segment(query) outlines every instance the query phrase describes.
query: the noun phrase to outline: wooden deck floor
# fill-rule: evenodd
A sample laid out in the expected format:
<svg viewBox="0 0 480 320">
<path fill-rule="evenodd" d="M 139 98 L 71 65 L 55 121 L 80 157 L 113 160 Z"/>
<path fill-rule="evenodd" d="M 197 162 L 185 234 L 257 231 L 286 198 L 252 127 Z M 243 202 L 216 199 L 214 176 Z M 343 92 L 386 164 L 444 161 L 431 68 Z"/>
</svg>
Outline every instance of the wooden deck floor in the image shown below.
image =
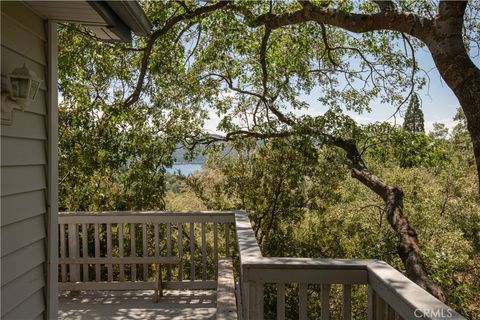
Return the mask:
<svg viewBox="0 0 480 320">
<path fill-rule="evenodd" d="M 83 292 L 72 294 L 62 293 L 59 298 L 59 319 L 66 320 L 70 320 L 131 319 L 214 319 L 216 312 L 216 292 L 209 290 L 164 290 L 164 295 L 157 304 L 153 302 L 153 290 L 151 291 L 103 291 Z"/>
</svg>

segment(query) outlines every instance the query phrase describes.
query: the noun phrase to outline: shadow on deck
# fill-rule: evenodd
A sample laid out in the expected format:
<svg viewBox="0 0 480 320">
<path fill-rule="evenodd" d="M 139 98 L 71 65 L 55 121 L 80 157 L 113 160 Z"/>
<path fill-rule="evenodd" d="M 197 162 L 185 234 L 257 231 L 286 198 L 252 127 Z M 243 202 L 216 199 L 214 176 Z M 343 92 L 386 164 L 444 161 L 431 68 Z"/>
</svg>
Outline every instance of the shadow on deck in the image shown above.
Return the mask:
<svg viewBox="0 0 480 320">
<path fill-rule="evenodd" d="M 216 292 L 212 290 L 165 290 L 164 295 L 157 304 L 153 300 L 154 294 L 154 290 L 144 290 L 142 291 L 83 291 L 71 294 L 67 292 L 62 293 L 59 298 L 59 319 L 67 320 L 132 319 L 215 319 L 216 311 Z"/>
</svg>

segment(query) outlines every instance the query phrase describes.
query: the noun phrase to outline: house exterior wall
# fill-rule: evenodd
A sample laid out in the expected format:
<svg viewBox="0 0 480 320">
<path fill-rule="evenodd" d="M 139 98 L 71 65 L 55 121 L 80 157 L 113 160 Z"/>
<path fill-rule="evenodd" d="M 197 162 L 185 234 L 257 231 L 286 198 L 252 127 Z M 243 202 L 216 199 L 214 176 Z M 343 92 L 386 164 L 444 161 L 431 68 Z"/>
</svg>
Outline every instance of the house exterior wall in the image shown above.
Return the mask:
<svg viewBox="0 0 480 320">
<path fill-rule="evenodd" d="M 48 267 L 47 244 L 48 213 L 49 193 L 47 188 L 49 170 L 47 166 L 49 142 L 48 118 L 50 112 L 48 106 L 49 95 L 47 91 L 48 79 L 47 30 L 45 21 L 20 2 L 7 2 L 1 1 L 1 69 L 2 91 L 8 88 L 6 75 L 26 63 L 27 67 L 38 75 L 43 81 L 34 103 L 23 111 L 14 109 L 12 125 L 1 125 L 1 318 L 6 320 L 11 319 L 39 319 L 46 318 L 48 291 L 46 287 Z"/>
</svg>

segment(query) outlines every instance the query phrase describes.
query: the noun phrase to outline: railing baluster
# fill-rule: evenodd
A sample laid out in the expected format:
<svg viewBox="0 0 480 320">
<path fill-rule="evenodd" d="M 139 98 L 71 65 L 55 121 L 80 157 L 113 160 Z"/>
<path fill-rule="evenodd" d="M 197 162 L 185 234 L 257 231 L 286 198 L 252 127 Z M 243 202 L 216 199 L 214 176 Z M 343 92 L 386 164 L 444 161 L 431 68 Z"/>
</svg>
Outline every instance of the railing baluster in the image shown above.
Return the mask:
<svg viewBox="0 0 480 320">
<path fill-rule="evenodd" d="M 218 275 L 218 225 L 216 221 L 214 224 L 214 278 L 217 279 Z"/>
<path fill-rule="evenodd" d="M 158 223 L 155 223 L 154 226 L 154 253 L 155 257 L 159 257 L 160 256 L 159 249 L 159 227 Z"/>
<path fill-rule="evenodd" d="M 68 224 L 68 249 L 69 257 L 72 258 L 76 258 L 78 257 L 77 253 L 78 249 L 78 231 L 77 224 L 73 223 L 69 223 L 71 224 Z M 69 272 L 70 282 L 76 282 L 80 281 L 80 278 L 79 265 L 75 264 L 70 264 L 69 267 Z"/>
<path fill-rule="evenodd" d="M 386 319 L 391 320 L 396 320 L 395 314 L 396 314 L 393 308 L 389 305 L 387 305 L 386 308 Z"/>
<path fill-rule="evenodd" d="M 195 280 L 195 237 L 194 230 L 195 226 L 194 223 L 190 223 L 190 280 L 193 281 Z"/>
<path fill-rule="evenodd" d="M 283 283 L 278 283 L 277 286 L 277 304 L 276 308 L 277 314 L 277 320 L 284 320 L 285 318 L 285 284 Z"/>
<path fill-rule="evenodd" d="M 88 258 L 88 233 L 87 224 L 83 223 L 82 226 L 82 257 L 84 258 Z M 82 281 L 87 282 L 89 281 L 88 270 L 88 264 L 83 264 L 82 267 L 83 273 L 83 277 Z"/>
<path fill-rule="evenodd" d="M 226 253 L 226 257 L 230 257 L 230 223 L 226 223 L 224 224 L 225 230 L 225 241 Z"/>
<path fill-rule="evenodd" d="M 98 223 L 95 223 L 94 226 L 94 238 L 95 256 L 96 258 L 100 257 L 100 251 L 99 232 L 99 227 Z M 100 264 L 96 263 L 98 264 L 95 264 L 95 278 L 97 282 L 101 281 Z"/>
<path fill-rule="evenodd" d="M 130 235 L 131 249 L 130 256 L 132 257 L 136 257 L 136 238 L 135 225 L 134 223 L 130 223 Z M 131 281 L 136 281 L 136 264 L 131 264 Z"/>
<path fill-rule="evenodd" d="M 375 312 L 374 314 L 375 308 L 375 292 L 371 286 L 369 284 L 368 289 L 368 320 L 374 320 L 375 318 Z"/>
<path fill-rule="evenodd" d="M 124 228 L 123 223 L 119 223 L 121 224 L 118 224 L 118 228 L 119 248 L 119 255 L 120 257 L 124 257 Z M 119 280 L 121 281 L 125 281 L 124 264 L 120 264 L 119 267 Z"/>
<path fill-rule="evenodd" d="M 142 226 L 142 249 L 143 257 L 147 257 L 148 256 L 147 245 L 147 227 L 146 223 L 143 223 Z M 148 281 L 148 264 L 143 264 L 143 281 Z"/>
<path fill-rule="evenodd" d="M 330 289 L 331 285 L 329 284 L 322 284 L 321 287 L 321 314 L 322 320 L 328 320 L 329 318 L 329 301 Z"/>
<path fill-rule="evenodd" d="M 385 302 L 377 293 L 376 298 L 375 304 L 376 308 L 375 313 L 375 318 L 378 320 L 384 320 L 386 313 Z"/>
<path fill-rule="evenodd" d="M 60 252 L 61 258 L 66 258 L 66 252 L 65 233 L 65 224 L 60 224 Z M 67 271 L 66 273 L 67 266 L 64 264 L 62 264 L 61 267 L 61 281 L 63 282 L 67 282 Z"/>
<path fill-rule="evenodd" d="M 343 316 L 343 320 L 351 320 L 351 285 L 347 284 L 343 284 L 343 306 L 342 310 Z"/>
<path fill-rule="evenodd" d="M 179 280 L 179 281 L 183 281 L 183 228 L 182 223 L 178 223 L 178 232 L 177 236 L 178 246 L 178 250 L 180 259 L 178 276 Z"/>
<path fill-rule="evenodd" d="M 171 236 L 171 224 L 169 223 L 166 224 L 167 242 L 167 256 L 172 256 Z M 168 264 L 167 269 L 167 280 L 171 281 L 172 279 L 172 268 L 171 264 Z"/>
<path fill-rule="evenodd" d="M 206 227 L 205 223 L 202 223 L 201 228 L 201 232 L 202 250 L 202 280 L 206 280 L 206 237 Z"/>
<path fill-rule="evenodd" d="M 301 283 L 300 282 L 298 291 L 299 307 L 299 319 L 302 320 L 306 320 L 307 318 L 307 309 L 308 299 L 307 288 L 307 284 L 303 283 Z M 322 304 L 322 314 L 323 312 L 323 302 Z"/>
<path fill-rule="evenodd" d="M 111 258 L 112 256 L 112 232 L 111 223 L 107 223 L 106 225 L 107 245 L 107 258 Z M 107 264 L 107 278 L 109 282 L 113 281 L 113 268 L 112 264 Z"/>
<path fill-rule="evenodd" d="M 264 320 L 264 290 L 263 283 L 251 282 L 249 285 L 249 291 L 248 300 L 249 298 L 248 307 L 248 320 Z"/>
</svg>

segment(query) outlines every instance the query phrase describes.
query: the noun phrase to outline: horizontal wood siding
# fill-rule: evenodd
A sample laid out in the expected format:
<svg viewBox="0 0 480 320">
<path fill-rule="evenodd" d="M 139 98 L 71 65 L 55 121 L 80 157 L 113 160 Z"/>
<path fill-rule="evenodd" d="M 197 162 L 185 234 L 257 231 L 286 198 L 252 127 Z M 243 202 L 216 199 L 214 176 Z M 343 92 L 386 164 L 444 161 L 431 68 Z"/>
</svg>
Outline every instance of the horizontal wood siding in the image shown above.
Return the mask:
<svg viewBox="0 0 480 320">
<path fill-rule="evenodd" d="M 40 215 L 29 219 L 23 220 L 17 223 L 11 224 L 2 228 L 1 241 L 1 255 L 2 257 L 14 252 L 23 247 L 31 244 L 46 237 L 45 231 L 45 227 L 44 216 Z M 23 234 L 28 233 L 28 236 Z M 25 235 L 23 236 L 17 236 L 19 235 Z"/>
<path fill-rule="evenodd" d="M 39 165 L 46 165 L 47 161 L 45 151 L 45 144 L 43 140 L 22 139 L 7 137 L 2 137 L 1 151 L 1 160 L 2 166 Z"/>
<path fill-rule="evenodd" d="M 11 282 L 29 270 L 45 261 L 45 252 L 44 240 L 40 240 L 28 246 L 26 246 L 6 256 L 2 257 L 0 264 L 1 264 L 1 279 L 2 291 L 3 291 L 3 286 Z M 8 292 L 1 292 L 4 294 L 8 294 Z"/>
<path fill-rule="evenodd" d="M 4 290 L 8 291 L 8 295 L 2 295 L 1 299 L 2 307 L 2 316 L 8 313 L 14 309 L 17 305 L 19 301 L 23 301 L 29 298 L 33 294 L 42 288 L 45 284 L 44 274 L 44 270 L 43 265 L 38 265 L 38 266 L 28 271 L 24 274 L 17 278 L 17 280 L 6 285 Z"/>
<path fill-rule="evenodd" d="M 1 194 L 2 196 L 27 192 L 38 190 L 46 188 L 45 173 L 45 166 L 9 166 L 8 167 L 2 166 L 1 171 L 2 180 L 1 185 L 2 189 Z"/>
<path fill-rule="evenodd" d="M 11 125 L 1 125 L 1 208 L 2 212 L 1 227 L 1 319 L 33 319 L 44 318 L 46 307 L 45 291 L 46 231 L 46 206 L 47 124 L 46 120 L 47 110 L 46 95 L 47 71 L 45 22 L 25 5 L 19 2 L 1 2 L 1 69 L 2 91 L 9 90 L 7 75 L 24 64 L 44 81 L 35 101 L 23 111 L 16 108 L 13 112 Z"/>
<path fill-rule="evenodd" d="M 33 294 L 25 300 L 19 305 L 11 311 L 2 317 L 2 320 L 18 320 L 35 319 L 44 312 L 45 308 L 45 298 L 43 288 Z"/>
<path fill-rule="evenodd" d="M 1 208 L 2 215 L 1 222 L 2 227 L 26 219 L 39 215 L 44 215 L 46 211 L 45 197 L 44 190 L 37 190 L 39 191 L 26 192 L 2 197 Z"/>
</svg>

